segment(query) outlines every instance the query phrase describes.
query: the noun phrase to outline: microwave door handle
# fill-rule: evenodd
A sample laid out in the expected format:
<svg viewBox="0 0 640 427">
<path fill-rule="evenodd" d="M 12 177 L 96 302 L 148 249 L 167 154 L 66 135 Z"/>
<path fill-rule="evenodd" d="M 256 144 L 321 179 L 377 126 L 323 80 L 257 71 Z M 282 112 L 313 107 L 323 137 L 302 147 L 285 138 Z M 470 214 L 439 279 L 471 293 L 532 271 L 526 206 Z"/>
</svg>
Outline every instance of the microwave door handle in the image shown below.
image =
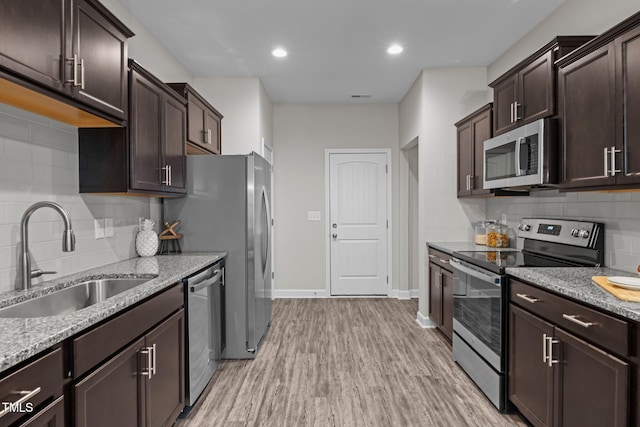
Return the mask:
<svg viewBox="0 0 640 427">
<path fill-rule="evenodd" d="M 515 155 L 515 172 L 516 176 L 521 176 L 523 175 L 527 172 L 521 168 L 521 149 L 522 145 L 525 141 L 525 137 L 518 137 L 517 142 L 516 140 Z"/>
</svg>

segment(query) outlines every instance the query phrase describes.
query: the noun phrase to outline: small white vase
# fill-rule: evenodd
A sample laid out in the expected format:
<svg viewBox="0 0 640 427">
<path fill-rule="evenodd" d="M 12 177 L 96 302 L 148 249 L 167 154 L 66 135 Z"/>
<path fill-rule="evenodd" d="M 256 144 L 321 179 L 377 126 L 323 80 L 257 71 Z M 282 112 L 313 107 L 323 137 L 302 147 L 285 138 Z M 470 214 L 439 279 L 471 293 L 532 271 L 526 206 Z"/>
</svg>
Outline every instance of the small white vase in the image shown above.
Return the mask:
<svg viewBox="0 0 640 427">
<path fill-rule="evenodd" d="M 146 257 L 153 256 L 157 253 L 159 240 L 157 235 L 153 229 L 154 223 L 151 219 L 145 219 L 142 224 L 142 228 L 136 237 L 136 250 L 139 256 Z"/>
</svg>

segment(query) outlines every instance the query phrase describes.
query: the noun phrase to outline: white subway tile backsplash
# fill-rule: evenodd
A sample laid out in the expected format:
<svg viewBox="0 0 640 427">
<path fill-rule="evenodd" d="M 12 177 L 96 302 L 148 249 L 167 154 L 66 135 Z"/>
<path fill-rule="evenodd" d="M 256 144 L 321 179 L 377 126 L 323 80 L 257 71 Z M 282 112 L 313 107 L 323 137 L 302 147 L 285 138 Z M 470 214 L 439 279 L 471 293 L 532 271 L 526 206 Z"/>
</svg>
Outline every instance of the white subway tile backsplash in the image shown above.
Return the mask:
<svg viewBox="0 0 640 427">
<path fill-rule="evenodd" d="M 36 283 L 124 259 L 136 256 L 134 241 L 137 230 L 138 217 L 150 217 L 150 201 L 146 198 L 132 198 L 92 195 L 79 195 L 78 188 L 77 128 L 0 104 L 0 293 L 11 290 L 15 288 L 20 221 L 27 208 L 36 202 L 47 200 L 61 204 L 69 213 L 77 240 L 76 251 L 68 253 L 62 252 L 61 238 L 64 227 L 59 214 L 52 209 L 44 208 L 35 212 L 29 220 L 29 239 L 33 265 L 43 269 L 57 271 L 59 274 L 33 279 Z M 107 239 L 94 240 L 93 219 L 106 217 L 114 218 L 114 236 Z"/>
<path fill-rule="evenodd" d="M 635 273 L 637 266 L 640 262 L 640 193 L 630 192 L 623 193 L 589 192 L 560 193 L 556 190 L 536 192 L 525 198 L 488 199 L 486 203 L 487 218 L 500 218 L 502 213 L 508 213 L 509 225 L 513 227 L 525 214 L 518 217 L 514 212 L 524 212 L 523 205 L 529 206 L 531 216 L 594 220 L 605 224 L 605 249 L 606 253 L 605 262 L 607 266 Z"/>
</svg>

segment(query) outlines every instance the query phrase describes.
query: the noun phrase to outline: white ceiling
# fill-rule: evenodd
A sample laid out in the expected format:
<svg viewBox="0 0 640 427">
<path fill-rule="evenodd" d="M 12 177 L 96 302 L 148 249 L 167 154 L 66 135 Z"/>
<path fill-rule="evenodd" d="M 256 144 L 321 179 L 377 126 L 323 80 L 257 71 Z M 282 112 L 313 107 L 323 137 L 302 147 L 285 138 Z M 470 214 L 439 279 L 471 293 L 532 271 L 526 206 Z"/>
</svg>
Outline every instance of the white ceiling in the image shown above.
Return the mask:
<svg viewBox="0 0 640 427">
<path fill-rule="evenodd" d="M 123 4 L 169 51 L 195 77 L 259 77 L 273 103 L 316 103 L 399 102 L 423 68 L 486 66 L 559 6 L 565 0 L 181 0 L 120 0 Z M 385 50 L 392 42 L 404 45 L 404 52 L 397 56 L 389 56 Z M 281 60 L 271 56 L 270 51 L 279 45 L 288 50 L 289 56 Z M 351 100 L 353 94 L 372 95 L 369 100 Z"/>
</svg>

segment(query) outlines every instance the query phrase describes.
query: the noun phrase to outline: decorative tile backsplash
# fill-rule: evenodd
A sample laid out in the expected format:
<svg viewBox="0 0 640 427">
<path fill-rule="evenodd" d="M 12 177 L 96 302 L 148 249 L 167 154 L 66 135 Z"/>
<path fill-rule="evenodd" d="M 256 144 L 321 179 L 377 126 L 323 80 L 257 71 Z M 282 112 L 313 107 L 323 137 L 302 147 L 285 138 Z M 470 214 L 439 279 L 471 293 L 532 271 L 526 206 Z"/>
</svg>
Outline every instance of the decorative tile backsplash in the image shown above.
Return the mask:
<svg viewBox="0 0 640 427">
<path fill-rule="evenodd" d="M 134 242 L 139 217 L 149 218 L 154 212 L 159 212 L 159 203 L 148 198 L 80 195 L 78 189 L 78 154 L 77 129 L 50 119 L 0 104 L 0 293 L 14 289 L 15 283 L 21 218 L 26 209 L 35 202 L 46 200 L 58 203 L 64 207 L 70 215 L 77 242 L 75 252 L 62 252 L 62 232 L 64 228 L 61 218 L 54 210 L 47 208 L 38 209 L 29 222 L 29 242 L 32 255 L 32 268 L 57 271 L 58 275 L 49 275 L 34 279 L 35 283 L 136 256 Z M 114 236 L 95 240 L 94 235 L 94 219 L 113 218 Z"/>
<path fill-rule="evenodd" d="M 501 219 L 501 213 L 507 213 L 508 226 L 515 229 L 521 218 L 530 217 L 566 218 L 591 220 L 605 223 L 605 264 L 609 267 L 635 273 L 640 260 L 640 192 L 609 193 L 603 192 L 586 192 L 560 193 L 554 189 L 548 191 L 534 192 L 530 197 L 506 198 L 487 200 L 487 218 Z"/>
</svg>

